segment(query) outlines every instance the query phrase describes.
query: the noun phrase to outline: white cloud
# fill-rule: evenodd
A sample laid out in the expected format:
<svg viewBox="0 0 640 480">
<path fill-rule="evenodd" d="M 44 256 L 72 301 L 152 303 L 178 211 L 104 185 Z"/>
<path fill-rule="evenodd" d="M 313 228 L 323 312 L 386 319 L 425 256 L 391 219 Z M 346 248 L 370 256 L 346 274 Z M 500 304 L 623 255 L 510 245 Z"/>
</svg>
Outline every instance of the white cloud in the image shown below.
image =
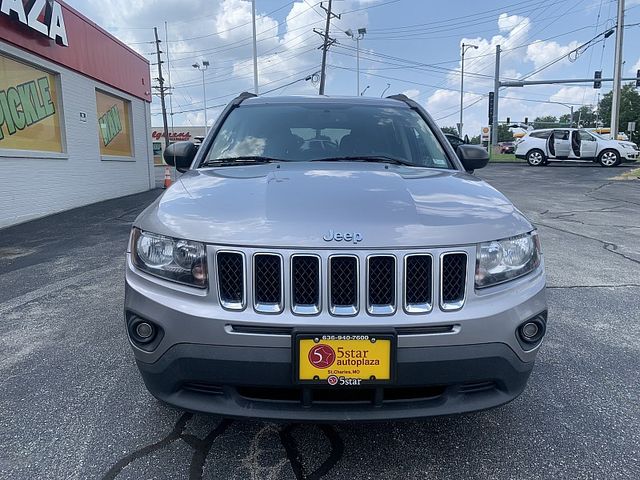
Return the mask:
<svg viewBox="0 0 640 480">
<path fill-rule="evenodd" d="M 555 93 L 549 97 L 550 101 L 558 102 L 562 102 L 572 104 L 581 104 L 585 95 L 585 87 L 570 86 L 568 87 L 562 87 Z"/>
<path fill-rule="evenodd" d="M 526 55 L 528 60 L 532 61 L 536 69 L 564 55 L 566 55 L 580 45 L 577 41 L 573 41 L 566 45 L 561 45 L 554 41 L 539 41 L 528 46 Z M 556 65 L 569 63 L 569 59 L 563 59 Z"/>
<path fill-rule="evenodd" d="M 501 32 L 510 32 L 519 25 L 524 22 L 528 22 L 529 20 L 528 18 L 517 15 L 509 15 L 506 13 L 501 13 L 498 18 L 498 27 Z"/>
<path fill-rule="evenodd" d="M 416 89 L 409 89 L 404 91 L 401 93 L 405 95 L 409 98 L 415 100 L 420 94 L 421 93 L 420 90 Z"/>
</svg>

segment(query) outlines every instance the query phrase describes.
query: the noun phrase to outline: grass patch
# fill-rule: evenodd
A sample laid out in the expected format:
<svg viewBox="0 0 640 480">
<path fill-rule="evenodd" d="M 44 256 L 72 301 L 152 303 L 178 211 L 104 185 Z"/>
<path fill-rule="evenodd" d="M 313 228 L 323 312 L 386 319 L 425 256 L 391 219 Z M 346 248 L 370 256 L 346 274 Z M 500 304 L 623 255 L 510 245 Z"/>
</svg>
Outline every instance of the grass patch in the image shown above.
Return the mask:
<svg viewBox="0 0 640 480">
<path fill-rule="evenodd" d="M 490 162 L 525 162 L 524 160 L 516 159 L 515 154 L 509 154 L 495 153 L 491 155 Z"/>
<path fill-rule="evenodd" d="M 640 168 L 636 168 L 625 172 L 615 177 L 612 178 L 615 180 L 636 180 L 640 179 Z"/>
</svg>

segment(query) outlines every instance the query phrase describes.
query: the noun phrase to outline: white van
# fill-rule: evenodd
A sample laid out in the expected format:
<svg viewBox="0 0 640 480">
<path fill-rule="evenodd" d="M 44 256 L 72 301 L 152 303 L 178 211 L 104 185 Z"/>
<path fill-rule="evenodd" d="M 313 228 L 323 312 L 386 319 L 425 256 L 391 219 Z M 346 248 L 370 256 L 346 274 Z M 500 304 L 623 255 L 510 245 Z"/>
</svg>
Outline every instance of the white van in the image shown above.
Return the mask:
<svg viewBox="0 0 640 480">
<path fill-rule="evenodd" d="M 626 161 L 636 161 L 639 157 L 640 151 L 635 143 L 624 141 L 611 140 L 583 129 L 567 128 L 531 130 L 526 135 L 517 141 L 515 154 L 516 158 L 526 159 L 530 166 L 546 165 L 549 161 L 580 160 L 597 162 L 606 167 L 612 167 Z"/>
</svg>

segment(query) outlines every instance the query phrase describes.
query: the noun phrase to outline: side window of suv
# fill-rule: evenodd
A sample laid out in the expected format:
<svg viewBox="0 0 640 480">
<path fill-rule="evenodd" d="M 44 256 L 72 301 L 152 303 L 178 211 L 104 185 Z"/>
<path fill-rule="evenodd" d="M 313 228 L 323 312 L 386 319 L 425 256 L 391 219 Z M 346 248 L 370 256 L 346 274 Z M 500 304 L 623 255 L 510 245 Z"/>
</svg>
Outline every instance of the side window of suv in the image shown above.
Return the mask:
<svg viewBox="0 0 640 480">
<path fill-rule="evenodd" d="M 581 141 L 596 141 L 596 140 L 592 135 L 587 132 L 583 131 L 579 131 L 579 133 Z"/>
<path fill-rule="evenodd" d="M 531 137 L 543 139 L 547 139 L 550 135 L 551 134 L 551 130 L 548 130 L 544 131 L 539 131 L 530 133 L 529 136 Z"/>
</svg>

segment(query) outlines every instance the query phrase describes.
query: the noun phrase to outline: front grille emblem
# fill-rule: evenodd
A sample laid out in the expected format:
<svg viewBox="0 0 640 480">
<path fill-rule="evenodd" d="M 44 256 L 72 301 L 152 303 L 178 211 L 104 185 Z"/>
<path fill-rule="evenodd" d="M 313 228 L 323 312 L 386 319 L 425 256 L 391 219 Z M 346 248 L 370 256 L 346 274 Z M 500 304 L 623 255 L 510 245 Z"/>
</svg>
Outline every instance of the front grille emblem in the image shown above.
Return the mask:
<svg viewBox="0 0 640 480">
<path fill-rule="evenodd" d="M 342 241 L 349 242 L 353 242 L 353 244 L 357 244 L 363 240 L 362 234 L 358 232 L 338 232 L 331 229 L 322 237 L 327 242 L 336 241 L 340 242 Z"/>
</svg>

